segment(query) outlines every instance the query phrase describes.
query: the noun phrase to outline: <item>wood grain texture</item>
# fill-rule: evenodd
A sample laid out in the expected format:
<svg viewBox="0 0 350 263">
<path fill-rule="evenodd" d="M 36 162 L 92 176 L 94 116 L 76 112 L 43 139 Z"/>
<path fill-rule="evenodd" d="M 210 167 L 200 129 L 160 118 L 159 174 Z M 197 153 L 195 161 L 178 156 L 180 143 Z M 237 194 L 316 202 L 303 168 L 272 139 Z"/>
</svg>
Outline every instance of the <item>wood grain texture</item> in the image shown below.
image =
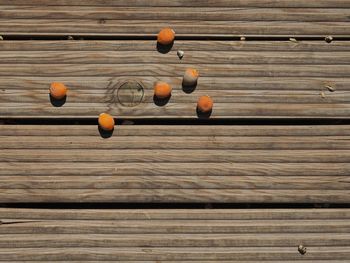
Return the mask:
<svg viewBox="0 0 350 263">
<path fill-rule="evenodd" d="M 2 261 L 81 261 L 111 262 L 116 261 L 135 262 L 139 261 L 148 262 L 191 262 L 196 261 L 215 262 L 223 260 L 230 262 L 270 262 L 274 261 L 293 262 L 346 262 L 349 255 L 350 213 L 349 209 L 237 209 L 175 210 L 171 209 L 163 210 L 116 210 L 110 209 L 88 210 L 84 209 L 76 210 L 24 209 L 0 208 L 0 218 L 3 223 L 0 227 L 0 241 L 1 245 L 0 254 Z M 299 243 L 307 247 L 307 253 L 301 256 L 297 250 Z"/>
<path fill-rule="evenodd" d="M 350 46 L 347 41 L 343 41 L 339 40 L 328 43 L 324 41 L 309 41 L 305 40 L 299 41 L 271 41 L 267 40 L 261 41 L 246 41 L 228 40 L 222 41 L 180 40 L 176 40 L 170 53 L 175 55 L 177 49 L 182 49 L 185 51 L 217 51 L 212 53 L 213 55 L 220 51 L 272 51 L 305 52 L 309 51 L 340 52 L 350 51 Z M 0 41 L 0 45 L 1 51 L 88 51 L 157 51 L 156 42 L 147 40 L 96 40 L 76 40 L 72 41 L 62 40 L 38 40 L 16 41 L 7 40 L 5 41 Z"/>
<path fill-rule="evenodd" d="M 318 22 L 322 21 L 337 22 L 349 22 L 350 8 L 288 8 L 287 10 L 283 8 L 259 8 L 249 7 L 245 8 L 229 7 L 200 7 L 192 8 L 168 6 L 159 7 L 151 6 L 143 7 L 131 5 L 127 7 L 110 8 L 112 6 L 83 6 L 79 5 L 69 6 L 37 6 L 25 5 L 23 6 L 13 5 L 1 6 L 0 13 L 1 18 L 12 19 L 91 19 L 118 20 L 193 20 L 195 24 L 203 20 L 212 21 L 293 21 L 303 21 Z"/>
<path fill-rule="evenodd" d="M 78 4 L 80 6 L 90 6 L 88 5 L 102 6 L 107 5 L 124 7 L 135 6 L 146 7 L 155 6 L 160 7 L 173 6 L 177 7 L 181 6 L 192 7 L 274 7 L 289 7 L 287 8 L 296 7 L 304 8 L 307 7 L 325 8 L 336 7 L 334 8 L 350 7 L 350 4 L 348 0 L 325 0 L 309 1 L 297 0 L 293 1 L 289 0 L 247 0 L 243 1 L 219 0 L 214 2 L 203 0 L 165 0 L 161 1 L 157 0 L 131 0 L 127 2 L 120 0 L 90 0 L 78 1 L 73 3 L 68 0 L 56 0 L 54 3 L 48 0 L 34 0 L 29 3 L 25 0 L 2 0 L 0 4 L 3 5 L 13 5 L 49 6 L 62 5 L 73 6 Z"/>
<path fill-rule="evenodd" d="M 236 21 L 202 21 L 193 27 L 193 20 L 98 20 L 94 20 L 78 19 L 74 20 L 66 19 L 1 19 L 0 30 L 1 34 L 9 36 L 15 35 L 24 36 L 32 35 L 57 36 L 77 35 L 78 36 L 94 36 L 98 35 L 103 36 L 144 37 L 155 37 L 162 28 L 170 26 L 176 31 L 178 37 L 184 36 L 192 38 L 201 37 L 227 37 L 250 36 L 254 36 L 293 37 L 297 36 L 302 37 L 321 37 L 331 35 L 341 37 L 348 37 L 350 33 L 348 22 L 294 22 L 288 21 L 284 22 L 276 21 Z"/>
<path fill-rule="evenodd" d="M 278 261 L 283 261 L 284 259 L 297 260 L 307 258 L 311 262 L 317 260 L 329 260 L 326 262 L 332 262 L 332 260 L 345 260 L 349 258 L 350 252 L 348 247 L 314 247 L 309 248 L 308 252 L 308 256 L 302 257 L 297 251 L 297 247 L 264 247 L 260 248 L 252 247 L 247 247 L 243 248 L 239 247 L 220 248 L 216 247 L 196 248 L 166 248 L 162 247 L 152 248 L 102 248 L 98 247 L 80 248 L 45 248 L 39 249 L 35 248 L 4 248 L 0 249 L 0 253 L 3 260 L 29 259 L 39 261 L 47 260 L 56 261 L 65 260 L 69 257 L 69 260 L 103 261 L 108 260 L 122 260 L 127 261 L 132 260 L 136 261 L 153 260 L 153 262 L 166 260 L 183 262 L 182 260 L 200 261 L 205 260 L 223 261 L 237 259 L 236 262 L 257 260 Z"/>
<path fill-rule="evenodd" d="M 292 1 L 237 1 L 218 1 L 211 3 L 204 1 L 130 1 L 126 3 L 119 1 L 81 1 L 73 4 L 68 1 L 49 1 L 2 1 L 0 12 L 0 33 L 6 35 L 100 35 L 123 36 L 155 36 L 162 27 L 169 26 L 175 29 L 178 36 L 238 36 L 242 35 L 261 36 L 323 36 L 327 35 L 350 36 L 348 26 L 350 10 L 348 1 L 314 1 L 312 4 Z"/>
<path fill-rule="evenodd" d="M 116 126 L 113 136 L 107 139 L 100 138 L 97 126 L 38 126 L 2 125 L 0 131 L 0 198 L 1 202 L 173 202 L 224 202 L 285 203 L 289 202 L 302 203 L 316 202 L 339 203 L 349 203 L 350 146 L 348 145 L 350 132 L 348 125 L 327 126 L 220 126 L 220 128 L 211 126 L 132 126 L 124 125 Z"/>
<path fill-rule="evenodd" d="M 171 52 L 164 54 L 157 52 L 154 41 L 0 41 L 0 118 L 94 118 L 102 112 L 108 112 L 120 118 L 197 118 L 196 105 L 199 96 L 208 95 L 214 99 L 214 108 L 210 118 L 346 118 L 350 117 L 349 96 L 350 45 L 344 41 L 329 44 L 318 41 L 295 42 L 289 41 L 272 42 L 246 41 L 179 41 Z M 140 104 L 133 107 L 123 106 L 117 96 L 119 86 L 127 80 L 137 80 L 144 85 L 144 95 Z M 63 107 L 53 107 L 48 96 L 48 87 L 52 81 L 63 81 L 69 88 L 67 100 Z M 173 93 L 168 103 L 161 107 L 155 104 L 153 96 L 153 84 L 159 80 L 169 82 L 173 89 Z M 197 68 L 200 73 L 198 85 L 193 91 L 182 88 L 182 75 L 187 67 Z M 178 49 L 185 49 L 185 57 L 180 61 L 175 54 Z"/>
</svg>

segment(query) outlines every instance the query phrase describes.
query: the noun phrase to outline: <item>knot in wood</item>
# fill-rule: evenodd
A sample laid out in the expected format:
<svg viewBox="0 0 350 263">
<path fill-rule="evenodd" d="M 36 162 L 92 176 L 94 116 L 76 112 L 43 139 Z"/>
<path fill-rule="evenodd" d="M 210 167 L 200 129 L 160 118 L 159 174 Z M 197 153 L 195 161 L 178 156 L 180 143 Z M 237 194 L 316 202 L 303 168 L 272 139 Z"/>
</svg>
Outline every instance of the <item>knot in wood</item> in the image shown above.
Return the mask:
<svg viewBox="0 0 350 263">
<path fill-rule="evenodd" d="M 144 89 L 141 83 L 137 81 L 133 80 L 129 80 L 131 81 L 126 81 L 121 84 L 117 89 L 117 97 L 120 104 L 126 107 L 133 107 L 138 105 L 142 102 L 144 95 Z"/>
</svg>

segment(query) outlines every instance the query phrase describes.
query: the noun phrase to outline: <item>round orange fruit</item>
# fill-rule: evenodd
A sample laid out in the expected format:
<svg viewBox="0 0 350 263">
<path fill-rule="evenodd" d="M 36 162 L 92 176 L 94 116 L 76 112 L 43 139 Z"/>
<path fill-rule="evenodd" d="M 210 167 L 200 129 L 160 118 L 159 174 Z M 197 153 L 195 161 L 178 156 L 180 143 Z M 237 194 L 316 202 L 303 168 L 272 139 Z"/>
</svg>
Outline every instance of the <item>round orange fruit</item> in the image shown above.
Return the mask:
<svg viewBox="0 0 350 263">
<path fill-rule="evenodd" d="M 197 107 L 199 111 L 204 112 L 208 112 L 212 111 L 213 105 L 213 100 L 208 96 L 201 96 L 198 101 L 197 103 Z"/>
<path fill-rule="evenodd" d="M 162 45 L 168 45 L 172 43 L 174 41 L 175 37 L 175 33 L 173 29 L 169 28 L 163 28 L 158 34 L 157 39 L 158 43 Z"/>
<path fill-rule="evenodd" d="M 109 114 L 105 113 L 101 113 L 99 116 L 98 121 L 99 126 L 104 130 L 109 131 L 113 130 L 114 128 L 115 122 L 113 117 Z"/>
<path fill-rule="evenodd" d="M 192 86 L 196 85 L 198 80 L 199 74 L 197 70 L 192 68 L 188 68 L 185 72 L 185 73 L 183 77 L 183 85 L 188 86 Z"/>
<path fill-rule="evenodd" d="M 58 82 L 52 82 L 49 91 L 50 91 L 50 95 L 54 98 L 60 100 L 58 99 L 63 99 L 67 94 L 67 90 L 68 90 L 66 86 L 62 83 Z"/>
<path fill-rule="evenodd" d="M 154 86 L 154 95 L 158 98 L 162 99 L 170 97 L 172 89 L 170 85 L 168 83 L 164 82 L 156 82 Z"/>
</svg>

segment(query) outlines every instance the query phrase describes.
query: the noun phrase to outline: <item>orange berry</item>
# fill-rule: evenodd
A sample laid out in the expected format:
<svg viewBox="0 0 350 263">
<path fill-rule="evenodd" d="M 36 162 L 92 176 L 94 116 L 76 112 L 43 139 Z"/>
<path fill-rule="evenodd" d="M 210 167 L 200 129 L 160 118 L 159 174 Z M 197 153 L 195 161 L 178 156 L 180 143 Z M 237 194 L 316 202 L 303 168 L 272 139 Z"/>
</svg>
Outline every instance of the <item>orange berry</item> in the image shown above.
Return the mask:
<svg viewBox="0 0 350 263">
<path fill-rule="evenodd" d="M 162 99 L 170 97 L 172 89 L 170 85 L 168 83 L 164 82 L 156 82 L 154 86 L 154 94 L 157 98 L 161 98 Z"/>
<path fill-rule="evenodd" d="M 99 125 L 103 130 L 110 131 L 114 129 L 115 122 L 113 117 L 109 114 L 105 113 L 101 113 L 99 116 L 98 121 Z"/>
<path fill-rule="evenodd" d="M 183 84 L 186 86 L 192 86 L 196 85 L 198 80 L 199 74 L 197 70 L 192 68 L 188 68 L 185 72 L 184 76 L 183 77 Z"/>
<path fill-rule="evenodd" d="M 50 88 L 50 94 L 53 98 L 58 99 L 62 99 L 66 96 L 67 92 L 67 88 L 63 83 L 57 82 L 52 82 Z"/>
<path fill-rule="evenodd" d="M 173 29 L 169 28 L 163 28 L 158 34 L 157 39 L 158 43 L 162 45 L 168 45 L 172 43 L 174 41 L 175 37 L 175 33 Z"/>
<path fill-rule="evenodd" d="M 198 101 L 197 106 L 198 110 L 202 112 L 210 112 L 212 110 L 213 106 L 213 100 L 208 96 L 201 96 Z"/>
</svg>

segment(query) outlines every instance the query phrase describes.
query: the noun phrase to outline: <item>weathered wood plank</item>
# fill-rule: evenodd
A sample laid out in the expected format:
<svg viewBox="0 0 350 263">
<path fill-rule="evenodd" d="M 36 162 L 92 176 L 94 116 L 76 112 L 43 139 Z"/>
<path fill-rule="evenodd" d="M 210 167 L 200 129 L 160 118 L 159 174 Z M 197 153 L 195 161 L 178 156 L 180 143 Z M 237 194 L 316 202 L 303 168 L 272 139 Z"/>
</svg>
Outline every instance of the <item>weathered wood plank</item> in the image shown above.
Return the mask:
<svg viewBox="0 0 350 263">
<path fill-rule="evenodd" d="M 44 6 L 25 6 L 11 5 L 9 6 L 1 6 L 0 13 L 0 17 L 4 19 L 93 19 L 116 20 L 167 20 L 222 21 L 311 21 L 318 22 L 322 21 L 337 22 L 349 22 L 350 10 L 349 8 L 297 8 L 290 8 L 286 9 L 278 8 L 258 8 L 250 7 L 244 8 L 230 7 L 203 7 L 189 8 L 182 5 L 182 8 L 165 6 L 161 7 L 150 6 L 138 7 L 133 6 L 113 8 L 109 6 L 52 6 L 48 7 Z"/>
<path fill-rule="evenodd" d="M 22 64 L 51 64 L 55 61 L 55 64 L 115 64 L 134 64 L 138 63 L 143 64 L 182 64 L 176 55 L 176 49 L 170 52 L 170 56 L 154 56 L 154 51 L 84 51 L 15 51 L 11 52 L 7 51 L 0 51 L 0 64 L 11 64 L 15 63 Z M 254 65 L 259 64 L 296 64 L 307 65 L 320 64 L 335 65 L 350 64 L 350 52 L 297 52 L 293 51 L 289 52 L 281 52 L 277 53 L 272 51 L 268 52 L 260 51 L 196 51 L 186 53 L 186 63 L 191 64 L 250 64 Z"/>
<path fill-rule="evenodd" d="M 342 163 L 350 161 L 350 150 L 329 150 L 325 151 L 315 150 L 256 150 L 252 151 L 248 150 L 228 150 L 186 149 L 174 149 L 170 150 L 158 149 L 157 151 L 145 149 L 121 149 L 116 151 L 101 149 L 96 149 L 92 151 L 83 151 L 74 149 L 64 150 L 58 150 L 53 148 L 48 151 L 43 149 L 29 149 L 25 151 L 16 149 L 6 150 L 0 150 L 0 156 L 1 160 L 9 162 L 34 162 L 40 159 L 41 162 L 53 162 L 57 161 L 70 162 L 80 162 L 84 161 L 91 162 L 167 162 L 185 162 L 190 159 L 193 162 L 206 162 L 214 159 L 218 162 L 265 162 L 269 163 L 280 162 L 292 163 L 293 162 L 305 162 L 306 159 L 309 162 L 329 162 Z"/>
<path fill-rule="evenodd" d="M 77 5 L 86 6 L 90 5 L 101 6 L 107 5 L 125 7 L 133 6 L 148 7 L 152 6 L 163 7 L 171 6 L 178 7 L 244 7 L 289 7 L 287 8 L 296 7 L 304 7 L 327 8 L 335 7 L 336 8 L 350 7 L 350 4 L 348 0 L 323 0 L 313 1 L 293 0 L 295 1 L 287 0 L 248 0 L 244 1 L 218 0 L 214 2 L 202 0 L 168 0 L 164 1 L 154 0 L 131 0 L 127 2 L 120 0 L 85 0 L 72 3 L 70 0 L 58 0 L 53 3 L 48 0 L 33 0 L 29 3 L 25 0 L 2 0 L 0 5 L 29 5 L 36 6 L 34 5 L 45 6 L 63 5 L 72 6 Z"/>
<path fill-rule="evenodd" d="M 125 3 L 121 1 L 82 1 L 73 4 L 68 1 L 55 1 L 39 0 L 28 3 L 28 1 L 2 1 L 0 11 L 0 33 L 6 35 L 92 35 L 129 36 L 155 36 L 162 27 L 171 26 L 176 30 L 177 36 L 224 36 L 228 37 L 244 35 L 259 36 L 323 36 L 328 35 L 349 36 L 350 32 L 347 25 L 349 21 L 350 5 L 348 1 L 311 1 L 312 3 L 297 2 L 288 0 L 280 1 L 218 1 L 211 3 L 204 1 L 140 1 L 136 0 Z"/>
<path fill-rule="evenodd" d="M 350 136 L 350 125 L 285 125 L 281 126 L 277 125 L 272 126 L 266 125 L 219 125 L 220 129 L 214 126 L 208 125 L 200 125 L 198 129 L 194 127 L 190 127 L 185 125 L 177 125 L 173 126 L 161 125 L 156 126 L 150 125 L 135 126 L 129 125 L 119 125 L 114 132 L 117 136 L 157 136 L 158 138 L 162 136 L 172 136 L 176 137 L 187 136 L 192 137 L 203 136 L 203 129 L 206 134 L 215 135 L 215 137 L 226 136 L 234 137 L 239 136 L 299 136 L 307 137 L 324 136 Z M 44 138 L 60 135 L 61 136 L 65 135 L 74 136 L 99 136 L 98 130 L 90 126 L 72 125 L 60 125 L 60 130 L 54 125 L 39 126 L 37 125 L 2 125 L 0 131 L 0 136 L 38 136 Z M 69 134 L 64 134 L 64 130 L 69 130 Z"/>
<path fill-rule="evenodd" d="M 218 234 L 196 234 L 192 233 L 178 234 L 158 234 L 154 233 L 150 234 L 131 234 L 123 236 L 104 234 L 84 234 L 84 237 L 80 234 L 68 234 L 50 235 L 37 233 L 33 236 L 32 234 L 1 234 L 0 239 L 1 249 L 18 247 L 25 248 L 67 248 L 71 247 L 78 248 L 94 247 L 95 248 L 108 246 L 109 248 L 126 247 L 176 247 L 180 248 L 195 247 L 230 247 L 228 248 L 237 247 L 280 247 L 297 248 L 296 244 L 311 244 L 314 246 L 347 246 L 350 242 L 350 233 L 332 233 L 332 235 L 326 235 L 323 233 L 309 233 L 306 235 L 303 233 L 283 233 L 261 234 L 262 233 L 248 234 L 243 233 L 237 234 L 226 234 L 222 233 Z"/>
<path fill-rule="evenodd" d="M 117 263 L 115 262 L 122 263 L 138 263 L 141 261 L 132 261 L 126 260 L 128 261 L 120 260 L 111 261 L 109 260 L 103 260 L 103 262 L 110 263 Z M 348 263 L 348 261 L 346 260 L 335 260 L 331 261 L 327 260 L 319 260 L 316 262 L 325 263 L 331 262 L 334 263 Z M 170 260 L 162 260 L 162 262 L 167 263 L 179 263 L 177 262 L 186 263 L 193 263 L 193 260 L 188 261 L 186 260 L 182 260 L 178 261 L 174 260 L 168 261 Z M 248 261 L 243 261 L 246 263 L 272 263 L 276 262 L 275 260 L 271 261 L 272 260 L 268 261 L 263 260 L 255 261 L 250 260 Z M 31 263 L 35 262 L 36 263 L 38 261 L 32 261 L 28 260 L 24 261 L 16 261 L 10 260 L 12 261 L 3 261 L 1 262 L 12 263 Z M 157 261 L 151 260 L 152 261 L 146 260 L 142 260 L 143 263 L 157 263 Z M 225 260 L 225 263 L 233 263 L 242 262 L 240 261 Z M 308 260 L 298 260 L 298 263 L 310 263 L 310 261 Z M 205 263 L 214 263 L 218 262 L 216 260 L 212 261 L 213 260 L 205 260 Z M 291 261 L 287 260 L 283 260 L 284 263 L 295 263 L 295 260 Z M 87 261 L 84 261 L 74 260 L 75 263 L 84 263 Z M 89 260 L 89 263 L 99 263 L 102 261 L 93 261 Z M 67 261 L 59 261 L 55 260 L 55 263 L 62 263 Z M 50 261 L 40 260 L 40 262 L 52 262 Z"/>
<path fill-rule="evenodd" d="M 112 262 L 112 260 L 154 262 L 161 260 L 169 263 L 182 262 L 202 261 L 254 262 L 290 261 L 307 262 L 345 262 L 349 255 L 349 209 L 245 209 L 167 210 L 116 210 L 110 209 L 88 210 L 84 209 L 76 210 L 24 209 L 0 208 L 0 218 L 3 223 L 0 227 L 0 241 L 1 245 L 0 254 L 2 261 L 64 261 L 99 261 Z M 296 248 L 300 243 L 307 247 L 307 253 L 301 256 Z"/>
<path fill-rule="evenodd" d="M 288 37 L 297 36 L 316 36 L 320 37 L 328 35 L 348 37 L 350 33 L 348 22 L 321 22 L 261 21 L 253 21 L 249 22 L 243 21 L 238 21 L 233 23 L 230 21 L 201 21 L 200 24 L 193 26 L 193 21 L 187 20 L 103 20 L 102 24 L 100 20 L 63 19 L 0 19 L 0 31 L 2 35 L 59 35 L 63 36 L 72 35 L 94 36 L 98 35 L 119 36 L 150 36 L 155 37 L 160 30 L 165 27 L 170 26 L 176 31 L 178 36 L 186 36 L 195 37 L 202 36 L 225 37 L 250 36 L 284 36 Z"/>
<path fill-rule="evenodd" d="M 0 76 L 36 76 L 49 77 L 53 78 L 58 77 L 81 77 L 85 76 L 90 77 L 133 76 L 140 77 L 156 75 L 160 77 L 179 77 L 183 75 L 187 67 L 193 67 L 197 68 L 203 77 L 341 77 L 346 76 L 350 71 L 350 65 L 344 65 L 340 64 L 334 65 L 317 65 L 293 64 L 254 64 L 250 65 L 244 64 L 183 64 L 151 64 L 147 63 L 109 64 L 71 64 L 67 63 L 59 64 L 24 64 L 10 63 L 12 64 L 0 65 Z"/>
<path fill-rule="evenodd" d="M 324 41 L 273 41 L 239 41 L 235 40 L 215 41 L 176 40 L 171 51 L 168 53 L 174 54 L 178 48 L 187 51 L 214 51 L 212 55 L 219 51 L 270 51 L 305 52 L 309 51 L 316 52 L 341 52 L 350 51 L 350 46 L 348 42 L 339 40 L 328 43 Z M 101 41 L 95 40 L 76 40 L 72 41 L 62 40 L 38 40 L 16 41 L 7 40 L 5 41 L 0 41 L 0 50 L 3 51 L 157 51 L 156 42 L 148 40 L 120 40 L 116 41 L 110 40 L 105 40 Z M 184 58 L 193 53 L 188 52 Z"/>
<path fill-rule="evenodd" d="M 246 90 L 242 88 L 242 90 L 228 90 L 214 89 L 208 90 L 203 87 L 203 90 L 199 90 L 195 93 L 197 97 L 207 95 L 216 98 L 214 103 L 278 103 L 281 101 L 292 104 L 321 104 L 325 103 L 330 104 L 346 104 L 350 103 L 350 93 L 347 91 L 330 92 L 325 86 L 323 89 L 325 94 L 323 98 L 320 90 L 297 90 L 293 92 L 284 90 Z M 8 103 L 5 105 L 10 105 L 9 103 L 17 104 L 28 103 L 32 104 L 37 103 L 44 105 L 48 105 L 48 94 L 47 87 L 42 89 L 9 89 L 0 90 L 0 103 Z M 80 89 L 69 90 L 69 103 L 80 105 L 87 108 L 90 102 L 100 102 L 102 108 L 104 104 L 109 104 L 115 100 L 115 93 L 110 92 L 106 93 L 101 92 L 101 89 L 98 90 Z M 197 102 L 194 97 L 183 92 L 178 85 L 172 92 L 172 96 L 181 103 L 185 103 L 192 104 Z M 146 94 L 143 98 L 143 104 L 151 105 L 155 102 L 152 94 Z M 151 88 L 151 83 L 149 87 Z"/>
<path fill-rule="evenodd" d="M 45 45 L 45 41 L 0 41 L 0 45 L 4 51 L 0 51 L 0 118 L 51 118 L 94 118 L 103 111 L 107 111 L 120 118 L 197 118 L 196 105 L 199 96 L 210 95 L 215 101 L 211 118 L 277 118 L 281 117 L 320 118 L 348 118 L 350 112 L 349 101 L 350 81 L 347 77 L 350 70 L 348 52 L 350 48 L 346 41 L 333 44 L 318 41 L 310 42 L 287 42 L 213 41 L 180 41 L 177 48 L 189 48 L 184 58 L 180 61 L 176 55 L 176 49 L 167 54 L 157 53 L 154 41 L 120 41 L 50 41 Z M 133 107 L 124 107 L 117 98 L 118 87 L 127 80 L 137 80 L 144 85 L 144 95 L 140 105 Z M 66 104 L 60 108 L 53 107 L 48 96 L 48 87 L 52 81 L 62 81 L 70 88 Z M 160 107 L 155 105 L 153 95 L 153 85 L 157 80 L 168 81 L 173 88 L 173 95 L 167 105 Z M 187 67 L 196 67 L 200 73 L 198 85 L 190 95 L 182 86 L 182 74 Z"/>
<path fill-rule="evenodd" d="M 173 234 L 181 234 L 185 233 L 192 234 L 248 234 L 265 234 L 269 233 L 271 237 L 274 234 L 301 234 L 316 233 L 320 234 L 339 233 L 348 233 L 350 230 L 350 225 L 349 220 L 338 219 L 336 212 L 331 219 L 323 220 L 316 219 L 310 220 L 291 220 L 285 219 L 281 221 L 271 220 L 207 220 L 205 214 L 201 220 L 173 220 L 169 214 L 169 219 L 157 220 L 105 220 L 101 221 L 92 219 L 86 220 L 49 220 L 41 218 L 41 221 L 33 221 L 26 219 L 6 219 L 1 218 L 3 223 L 8 225 L 0 227 L 0 233 L 9 235 L 24 234 L 39 235 L 66 234 L 94 234 L 111 236 L 115 234 L 160 234 L 164 233 Z"/>
<path fill-rule="evenodd" d="M 298 260 L 303 258 L 296 250 L 296 246 L 286 248 L 281 247 L 263 247 L 259 248 L 253 247 L 235 248 L 231 247 L 227 248 L 171 248 L 165 248 L 161 247 L 157 248 L 96 248 L 92 247 L 86 248 L 46 248 L 42 249 L 24 248 L 4 248 L 0 249 L 0 253 L 3 260 L 14 260 L 18 259 L 27 260 L 38 260 L 36 261 L 49 260 L 53 261 L 62 260 L 88 260 L 95 260 L 99 261 L 112 260 L 137 260 L 141 261 L 148 260 L 181 260 L 192 260 L 196 261 L 211 260 L 226 260 L 239 259 L 235 262 L 240 262 L 250 260 L 259 260 L 282 261 L 286 259 L 291 260 Z M 348 259 L 350 255 L 350 251 L 348 247 L 310 247 L 308 250 L 308 255 L 304 257 L 310 260 L 328 260 L 329 263 L 333 260 L 344 260 Z"/>
<path fill-rule="evenodd" d="M 0 219 L 14 219 L 18 222 L 32 220 L 38 221 L 43 220 L 60 220 L 91 220 L 93 223 L 96 220 L 127 220 L 128 223 L 131 220 L 139 220 L 144 222 L 150 220 L 161 220 L 160 222 L 177 219 L 182 221 L 185 220 L 221 220 L 234 220 L 233 224 L 238 220 L 248 220 L 249 223 L 252 220 L 270 220 L 275 225 L 286 220 L 323 220 L 323 222 L 332 222 L 324 219 L 342 219 L 346 220 L 350 219 L 350 210 L 337 208 L 331 209 L 204 209 L 120 209 L 116 210 L 110 209 L 48 209 L 34 209 L 18 208 L 14 209 L 8 208 L 0 208 Z M 9 225 L 4 224 L 3 226 L 9 227 Z"/>
<path fill-rule="evenodd" d="M 39 189 L 101 189 L 154 189 L 158 188 L 167 189 L 230 189 L 234 188 L 241 189 L 279 189 L 314 190 L 348 190 L 350 182 L 349 176 L 254 176 L 236 176 L 233 172 L 231 176 L 195 176 L 191 175 L 185 176 L 140 176 L 136 175 L 132 176 L 72 176 L 68 174 L 64 176 L 40 175 L 42 176 L 27 176 L 25 182 L 23 176 L 0 176 L 0 189 L 28 189 L 32 188 Z"/>
<path fill-rule="evenodd" d="M 341 78 L 333 77 L 299 77 L 280 77 L 276 78 L 268 77 L 200 77 L 198 87 L 195 91 L 200 92 L 201 90 L 212 91 L 214 85 L 217 90 L 233 90 L 240 91 L 244 90 L 269 91 L 317 91 L 326 90 L 328 85 L 339 91 L 350 91 L 349 87 L 350 79 L 345 76 Z M 143 84 L 145 90 L 151 89 L 156 81 L 161 80 L 168 82 L 173 87 L 174 91 L 182 90 L 182 77 L 174 77 L 176 76 L 166 77 L 148 76 L 138 77 L 132 75 L 128 77 L 102 77 L 98 76 L 90 77 L 75 77 L 63 76 L 53 77 L 57 81 L 64 82 L 70 89 L 73 94 L 75 90 L 82 90 L 86 92 L 101 93 L 106 92 L 107 87 L 111 87 L 115 89 L 122 83 L 129 80 L 136 80 Z M 47 91 L 49 85 L 52 81 L 52 77 L 36 77 L 28 76 L 24 77 L 18 76 L 12 77 L 2 76 L 0 80 L 1 91 L 4 92 L 8 89 L 38 90 Z"/>
<path fill-rule="evenodd" d="M 176 163 L 163 162 L 161 163 L 146 163 L 142 162 L 134 163 L 125 163 L 97 162 L 93 163 L 85 162 L 64 162 L 56 163 L 52 162 L 38 163 L 32 166 L 30 162 L 2 162 L 1 167 L 0 174 L 4 176 L 10 175 L 13 176 L 44 176 L 50 174 L 50 176 L 92 176 L 96 175 L 103 176 L 134 176 L 138 175 L 147 176 L 184 176 L 188 175 L 197 176 L 228 176 L 232 175 L 239 176 L 317 176 L 348 176 L 350 173 L 350 165 L 347 163 L 333 163 L 327 162 L 323 163 L 313 162 L 312 164 L 308 163 L 281 163 L 277 162 L 273 163 L 216 163 L 212 161 L 204 163 L 190 163 L 189 160 L 180 166 Z"/>
<path fill-rule="evenodd" d="M 198 97 L 194 97 L 192 103 L 168 103 L 165 108 L 150 104 L 142 103 L 134 107 L 122 107 L 111 102 L 107 105 L 94 103 L 76 104 L 73 106 L 53 107 L 50 102 L 40 105 L 33 103 L 1 103 L 0 110 L 0 118 L 26 118 L 30 117 L 41 118 L 45 118 L 49 117 L 56 118 L 96 118 L 101 112 L 107 112 L 118 118 L 183 118 L 197 118 L 196 105 Z M 349 118 L 350 114 L 350 109 L 349 104 L 333 104 L 329 103 L 321 104 L 309 104 L 301 103 L 285 104 L 281 103 L 219 103 L 215 105 L 211 116 L 214 118 L 266 118 L 267 115 L 270 118 Z"/>
<path fill-rule="evenodd" d="M 114 136 L 106 140 L 100 137 L 96 126 L 46 126 L 39 126 L 3 125 L 0 131 L 0 200 L 6 202 L 144 202 L 273 202 L 281 203 L 290 202 L 335 202 L 344 203 L 349 202 L 350 151 L 348 146 L 350 131 L 348 125 L 330 126 L 221 126 L 218 133 L 218 127 L 206 126 L 116 126 Z"/>
<path fill-rule="evenodd" d="M 115 136 L 107 141 L 100 137 L 84 136 L 68 136 L 62 135 L 58 137 L 48 137 L 48 139 L 37 136 L 0 136 L 0 144 L 3 149 L 89 149 L 93 150 L 102 149 L 109 149 L 113 150 L 122 149 L 186 149 L 237 150 L 280 150 L 284 149 L 297 150 L 309 149 L 316 150 L 350 150 L 350 144 L 346 144 L 350 138 L 349 136 L 338 136 L 300 137 L 295 142 L 295 136 L 271 137 L 266 137 L 262 136 L 256 137 L 238 137 L 224 136 L 216 137 L 216 134 L 212 137 L 204 136 L 188 137 L 182 136 L 178 137 L 170 136 L 125 136 Z"/>
<path fill-rule="evenodd" d="M 94 203 L 99 202 L 113 203 L 117 202 L 128 203 L 132 202 L 141 203 L 171 203 L 175 202 L 188 203 L 202 202 L 215 203 L 288 203 L 292 202 L 297 203 L 334 203 L 345 204 L 349 202 L 349 190 L 318 190 L 272 189 L 44 189 L 2 189 L 0 195 L 0 200 L 5 203 L 28 202 L 32 203 L 73 202 L 83 202 Z"/>
</svg>

